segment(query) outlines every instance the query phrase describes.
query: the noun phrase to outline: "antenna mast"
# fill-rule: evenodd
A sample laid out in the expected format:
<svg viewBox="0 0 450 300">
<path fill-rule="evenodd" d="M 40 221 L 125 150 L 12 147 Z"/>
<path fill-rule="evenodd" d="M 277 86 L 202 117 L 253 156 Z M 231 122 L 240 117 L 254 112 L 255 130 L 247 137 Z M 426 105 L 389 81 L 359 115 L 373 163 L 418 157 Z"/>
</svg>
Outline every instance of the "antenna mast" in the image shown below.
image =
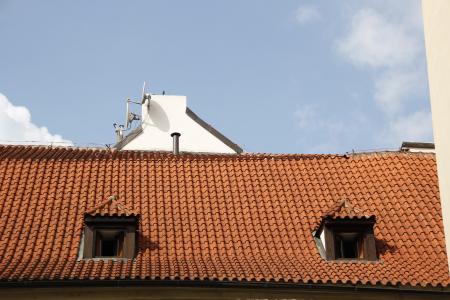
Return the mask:
<svg viewBox="0 0 450 300">
<path fill-rule="evenodd" d="M 123 132 L 131 129 L 132 122 L 135 121 L 141 120 L 141 116 L 130 111 L 130 104 L 132 104 L 143 105 L 148 99 L 147 103 L 147 107 L 149 110 L 150 106 L 150 102 L 151 96 L 149 93 L 145 93 L 146 85 L 145 81 L 142 90 L 142 98 L 140 102 L 136 101 L 132 101 L 129 97 L 126 101 L 126 112 L 125 125 L 119 124 L 114 123 L 113 125 L 115 129 L 116 137 L 116 141 L 118 142 L 122 141 L 124 137 Z"/>
<path fill-rule="evenodd" d="M 146 87 L 146 83 L 144 80 L 142 91 L 142 101 L 144 101 L 145 91 Z"/>
</svg>

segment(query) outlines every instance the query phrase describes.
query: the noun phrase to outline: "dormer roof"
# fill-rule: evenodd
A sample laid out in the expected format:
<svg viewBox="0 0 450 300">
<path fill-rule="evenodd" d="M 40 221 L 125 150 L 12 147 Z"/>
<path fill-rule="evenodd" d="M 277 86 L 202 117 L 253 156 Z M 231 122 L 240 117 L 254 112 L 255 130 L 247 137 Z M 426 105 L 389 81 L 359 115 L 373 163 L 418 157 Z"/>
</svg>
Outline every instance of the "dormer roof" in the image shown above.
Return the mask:
<svg viewBox="0 0 450 300">
<path fill-rule="evenodd" d="M 127 208 L 125 204 L 120 201 L 116 195 L 112 195 L 105 200 L 100 203 L 96 206 L 86 211 L 85 215 L 96 216 L 110 216 L 125 217 L 136 216 L 137 214 L 133 211 Z"/>
<path fill-rule="evenodd" d="M 369 218 L 374 217 L 374 215 L 364 211 L 359 207 L 352 204 L 350 200 L 346 199 L 338 201 L 324 214 L 324 218 L 339 219 L 352 219 L 357 218 L 355 219 Z"/>
</svg>

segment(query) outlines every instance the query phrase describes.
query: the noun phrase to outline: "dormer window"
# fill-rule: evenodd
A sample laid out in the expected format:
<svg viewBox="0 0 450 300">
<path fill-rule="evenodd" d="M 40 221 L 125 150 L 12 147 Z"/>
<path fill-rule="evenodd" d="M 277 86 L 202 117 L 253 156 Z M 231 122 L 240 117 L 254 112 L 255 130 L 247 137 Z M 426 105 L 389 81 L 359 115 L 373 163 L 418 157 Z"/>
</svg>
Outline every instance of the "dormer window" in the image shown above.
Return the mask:
<svg viewBox="0 0 450 300">
<path fill-rule="evenodd" d="M 375 221 L 374 217 L 369 219 L 362 220 L 356 219 L 325 219 L 321 229 L 316 235 L 320 240 L 325 251 L 325 256 L 327 260 L 377 260 L 375 243 L 373 231 L 373 226 Z"/>
<path fill-rule="evenodd" d="M 137 219 L 134 217 L 124 217 L 86 216 L 85 219 L 84 244 L 83 258 L 135 258 Z"/>
<path fill-rule="evenodd" d="M 375 216 L 367 215 L 362 214 L 360 210 L 354 207 L 345 199 L 325 215 L 314 235 L 319 251 L 323 258 L 330 260 L 364 260 L 372 261 L 377 260 L 377 257 L 373 227 L 375 223 Z"/>
<path fill-rule="evenodd" d="M 83 250 L 82 258 L 125 258 L 130 259 L 135 257 L 136 251 L 136 234 L 138 223 L 137 214 L 128 208 L 124 202 L 120 201 L 116 195 L 112 195 L 95 207 L 85 212 L 85 224 L 83 244 L 82 250 Z"/>
</svg>

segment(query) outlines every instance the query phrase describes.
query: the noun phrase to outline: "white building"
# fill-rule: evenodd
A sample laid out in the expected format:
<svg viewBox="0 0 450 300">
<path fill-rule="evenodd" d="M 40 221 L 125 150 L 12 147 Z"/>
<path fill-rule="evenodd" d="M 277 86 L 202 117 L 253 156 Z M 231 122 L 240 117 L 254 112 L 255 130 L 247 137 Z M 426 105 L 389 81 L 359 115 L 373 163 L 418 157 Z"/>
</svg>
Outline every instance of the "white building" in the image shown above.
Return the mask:
<svg viewBox="0 0 450 300">
<path fill-rule="evenodd" d="M 446 242 L 447 254 L 450 254 L 450 133 L 450 44 L 450 0 L 424 0 L 422 3 L 426 52 L 430 95 L 432 114 L 434 137 L 435 142 L 441 204 Z"/>
<path fill-rule="evenodd" d="M 142 113 L 140 117 L 141 121 L 139 125 L 114 146 L 118 149 L 133 150 L 173 151 L 173 133 L 179 133 L 179 152 L 186 152 L 215 153 L 238 154 L 243 151 L 241 148 L 199 117 L 191 110 L 187 106 L 187 100 L 185 96 L 163 95 L 147 95 L 144 98 L 141 105 L 142 109 Z"/>
</svg>

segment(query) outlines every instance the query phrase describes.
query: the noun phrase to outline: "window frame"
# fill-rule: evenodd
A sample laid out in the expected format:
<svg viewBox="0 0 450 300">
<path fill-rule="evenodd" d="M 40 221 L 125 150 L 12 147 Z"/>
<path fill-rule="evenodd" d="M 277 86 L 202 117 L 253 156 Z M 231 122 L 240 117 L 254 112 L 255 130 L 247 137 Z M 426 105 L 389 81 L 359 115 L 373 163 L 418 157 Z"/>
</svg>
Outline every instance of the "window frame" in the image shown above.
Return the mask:
<svg viewBox="0 0 450 300">
<path fill-rule="evenodd" d="M 375 222 L 375 218 L 351 219 L 336 219 L 326 218 L 323 222 L 320 229 L 317 232 L 316 236 L 320 241 L 320 236 L 323 231 L 324 235 L 325 245 L 322 245 L 324 249 L 325 259 L 332 261 L 374 261 L 378 260 L 373 227 Z M 342 253 L 340 256 L 336 248 L 339 235 L 345 233 L 359 235 L 356 257 L 346 259 Z"/>
<path fill-rule="evenodd" d="M 83 257 L 85 259 L 133 259 L 136 255 L 137 236 L 136 232 L 137 232 L 138 221 L 136 217 L 121 217 L 99 216 L 85 216 L 84 240 Z M 98 236 L 103 230 L 116 231 L 120 234 L 123 233 L 122 255 L 110 256 L 103 256 L 99 255 L 97 247 L 98 247 Z"/>
</svg>

